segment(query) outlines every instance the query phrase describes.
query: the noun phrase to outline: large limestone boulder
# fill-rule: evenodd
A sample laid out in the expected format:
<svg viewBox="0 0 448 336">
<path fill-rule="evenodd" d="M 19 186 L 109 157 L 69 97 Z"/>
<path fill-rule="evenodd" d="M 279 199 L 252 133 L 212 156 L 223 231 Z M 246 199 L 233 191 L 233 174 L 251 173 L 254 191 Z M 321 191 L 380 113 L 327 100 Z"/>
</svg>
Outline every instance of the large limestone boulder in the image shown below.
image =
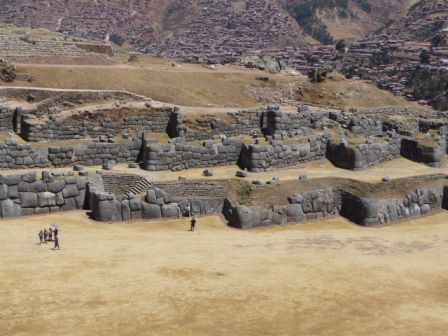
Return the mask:
<svg viewBox="0 0 448 336">
<path fill-rule="evenodd" d="M 122 209 L 121 202 L 117 200 L 107 200 L 103 201 L 99 201 L 96 215 L 98 220 L 105 221 L 121 221 L 122 219 Z"/>
<path fill-rule="evenodd" d="M 19 204 L 17 204 L 8 198 L 7 200 L 1 201 L 0 203 L 1 217 L 3 218 L 18 217 L 22 215 L 22 210 Z"/>
<path fill-rule="evenodd" d="M 20 203 L 22 208 L 34 208 L 38 206 L 38 197 L 36 193 L 30 192 L 21 192 L 20 194 L 19 192 L 19 197 Z"/>
<path fill-rule="evenodd" d="M 162 217 L 161 209 L 159 205 L 155 204 L 151 204 L 143 202 L 142 205 L 142 218 L 145 219 L 157 219 Z"/>
<path fill-rule="evenodd" d="M 161 206 L 162 214 L 163 217 L 166 218 L 178 218 L 181 216 L 181 212 L 179 207 L 177 203 L 172 203 L 170 204 L 165 204 Z"/>
<path fill-rule="evenodd" d="M 56 206 L 56 194 L 49 192 L 41 192 L 43 193 L 38 193 L 38 202 L 40 207 L 47 207 Z"/>
</svg>

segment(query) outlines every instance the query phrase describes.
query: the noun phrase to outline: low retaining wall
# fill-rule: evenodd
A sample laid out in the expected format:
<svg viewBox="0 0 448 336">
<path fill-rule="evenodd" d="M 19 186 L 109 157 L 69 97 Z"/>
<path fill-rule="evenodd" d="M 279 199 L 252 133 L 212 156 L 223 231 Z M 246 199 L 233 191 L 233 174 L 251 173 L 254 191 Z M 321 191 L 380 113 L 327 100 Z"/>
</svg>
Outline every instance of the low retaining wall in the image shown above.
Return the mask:
<svg viewBox="0 0 448 336">
<path fill-rule="evenodd" d="M 2 218 L 15 217 L 29 215 L 72 210 L 84 208 L 86 197 L 87 180 L 81 177 L 69 176 L 55 176 L 48 173 L 43 173 L 43 179 L 38 181 L 36 173 L 27 173 L 29 174 L 0 176 L 0 214 Z"/>
<path fill-rule="evenodd" d="M 227 199 L 224 205 L 223 213 L 229 222 L 229 225 L 241 229 L 246 229 L 265 226 L 304 222 L 312 220 L 334 216 L 339 213 L 341 191 L 330 189 L 325 190 L 317 190 L 300 195 L 294 195 L 289 198 L 290 205 L 274 205 L 273 207 L 265 208 L 261 206 L 256 206 L 234 205 Z"/>
<path fill-rule="evenodd" d="M 276 167 L 276 168 L 293 166 L 299 163 L 322 159 L 325 158 L 327 140 L 323 138 L 319 139 L 309 139 L 308 143 L 287 145 L 283 144 L 276 144 L 268 146 L 256 145 L 248 145 L 243 146 L 241 157 L 239 161 L 240 168 L 246 168 L 250 171 L 255 172 L 266 170 L 270 168 Z"/>
<path fill-rule="evenodd" d="M 439 141 L 439 144 L 433 147 L 426 146 L 422 144 L 417 140 L 406 139 L 402 139 L 401 152 L 402 156 L 409 159 L 413 161 L 420 162 L 432 167 L 439 167 L 443 166 L 446 161 L 446 145 L 445 141 Z"/>
<path fill-rule="evenodd" d="M 403 219 L 419 216 L 439 209 L 448 207 L 448 186 L 428 189 L 419 189 L 400 198 L 378 199 L 363 198 L 343 190 L 333 189 L 316 190 L 301 194 L 292 195 L 288 198 L 289 204 L 264 208 L 260 206 L 250 206 L 234 204 L 227 199 L 224 206 L 223 213 L 231 226 L 242 229 L 247 229 L 264 226 L 291 223 L 299 223 L 333 216 L 340 215 L 359 225 L 372 226 L 390 223 Z"/>
<path fill-rule="evenodd" d="M 177 171 L 191 168 L 206 167 L 210 167 L 222 165 L 233 165 L 237 163 L 241 152 L 242 142 L 238 140 L 224 139 L 221 144 L 215 144 L 211 142 L 205 142 L 203 147 L 186 144 L 150 145 L 144 150 L 143 168 L 147 170 L 154 171 L 172 170 Z"/>
<path fill-rule="evenodd" d="M 306 111 L 294 112 L 282 112 L 277 108 L 269 107 L 266 112 L 266 119 L 264 129 L 265 134 L 272 135 L 283 132 L 293 132 L 309 128 L 318 128 L 315 126 L 322 124 L 323 119 L 329 119 L 330 112 L 326 111 L 322 111 L 310 112 Z"/>
<path fill-rule="evenodd" d="M 264 112 L 260 111 L 239 111 L 232 113 L 227 113 L 225 116 L 227 120 L 219 119 L 219 115 L 209 115 L 201 116 L 201 122 L 206 121 L 208 127 L 201 130 L 193 130 L 184 125 L 182 120 L 182 116 L 179 112 L 176 118 L 172 118 L 171 129 L 176 123 L 176 136 L 185 137 L 188 141 L 212 139 L 224 134 L 227 137 L 232 137 L 240 135 L 248 135 L 255 134 L 262 135 L 262 123 Z"/>
<path fill-rule="evenodd" d="M 14 110 L 2 105 L 0 105 L 0 131 L 8 132 L 12 132 L 13 130 L 13 124 Z"/>
<path fill-rule="evenodd" d="M 31 145 L 27 144 L 19 144 L 14 140 L 6 140 L 4 144 L 0 144 L 0 168 L 9 169 L 43 168 L 51 167 L 51 164 L 48 160 L 48 149 L 40 149 L 31 147 Z"/>
<path fill-rule="evenodd" d="M 9 169 L 24 169 L 37 168 L 60 167 L 69 166 L 75 164 L 80 164 L 88 166 L 97 165 L 101 165 L 109 161 L 114 161 L 119 163 L 128 162 L 135 162 L 139 161 L 143 144 L 142 140 L 136 138 L 130 142 L 124 143 L 93 143 L 84 145 L 36 148 L 29 144 L 19 144 L 14 140 L 6 140 L 5 143 L 0 145 L 0 168 Z"/>
<path fill-rule="evenodd" d="M 400 157 L 401 141 L 397 136 L 392 138 L 388 139 L 386 143 L 370 143 L 358 145 L 355 147 L 350 147 L 342 142 L 338 144 L 329 142 L 327 147 L 326 156 L 334 165 L 341 168 L 354 170 L 363 169 L 379 164 L 383 162 L 395 159 Z"/>
<path fill-rule="evenodd" d="M 384 224 L 394 222 L 402 219 L 419 216 L 442 208 L 444 195 L 448 190 L 444 187 L 429 189 L 418 189 L 402 198 L 378 199 L 373 199 L 361 198 L 350 193 L 346 192 L 343 193 L 341 215 L 354 222 L 361 225 L 367 226 Z"/>
<path fill-rule="evenodd" d="M 173 108 L 160 108 L 149 115 L 133 116 L 125 117 L 118 121 L 112 121 L 109 117 L 98 123 L 91 123 L 87 121 L 79 122 L 55 119 L 55 120 L 50 119 L 45 123 L 40 123 L 26 116 L 22 117 L 21 124 L 20 134 L 23 139 L 32 142 L 38 142 L 44 140 L 56 140 L 83 139 L 87 137 L 96 138 L 103 136 L 111 137 L 128 131 L 138 132 L 143 130 L 157 132 L 166 132 L 173 112 Z"/>
</svg>

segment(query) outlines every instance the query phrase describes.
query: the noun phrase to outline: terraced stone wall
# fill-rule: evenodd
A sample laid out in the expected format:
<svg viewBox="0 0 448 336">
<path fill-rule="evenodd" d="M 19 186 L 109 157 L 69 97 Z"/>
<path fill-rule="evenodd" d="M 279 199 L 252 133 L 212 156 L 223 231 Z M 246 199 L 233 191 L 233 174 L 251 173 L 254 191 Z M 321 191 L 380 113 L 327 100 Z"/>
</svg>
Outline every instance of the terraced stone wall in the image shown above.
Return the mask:
<svg viewBox="0 0 448 336">
<path fill-rule="evenodd" d="M 143 167 L 147 170 L 154 171 L 158 171 L 169 170 L 178 171 L 190 168 L 209 167 L 225 165 L 233 165 L 237 163 L 241 152 L 242 142 L 238 140 L 224 139 L 219 145 L 212 142 L 205 142 L 203 146 L 196 146 L 189 144 L 185 144 L 179 143 L 174 145 L 172 144 L 164 145 L 152 144 L 146 147 L 144 151 Z"/>
<path fill-rule="evenodd" d="M 223 213 L 231 226 L 243 229 L 248 229 L 263 226 L 291 223 L 302 223 L 312 220 L 340 215 L 359 225 L 372 226 L 396 222 L 396 221 L 422 215 L 444 208 L 448 209 L 448 185 L 435 188 L 418 189 L 402 197 L 392 198 L 365 198 L 340 189 L 328 189 L 316 190 L 300 194 L 291 195 L 288 199 L 289 205 L 277 205 L 266 207 L 234 204 L 227 198 L 224 205 Z"/>
<path fill-rule="evenodd" d="M 2 105 L 0 105 L 0 131 L 5 132 L 12 132 L 13 130 L 13 124 L 14 110 Z"/>
<path fill-rule="evenodd" d="M 173 110 L 170 108 L 160 108 L 152 115 L 132 116 L 126 117 L 118 121 L 113 121 L 107 118 L 98 124 L 92 123 L 86 121 L 80 122 L 72 122 L 65 120 L 51 119 L 44 123 L 37 123 L 34 119 L 25 117 L 21 121 L 21 127 L 20 134 L 23 139 L 32 142 L 38 142 L 44 140 L 52 140 L 56 141 L 60 140 L 83 139 L 87 137 L 94 138 L 98 138 L 103 136 L 112 137 L 129 131 L 138 132 L 143 130 L 163 133 L 167 131 L 169 121 Z"/>
<path fill-rule="evenodd" d="M 330 141 L 328 144 L 326 152 L 326 157 L 336 166 L 341 168 L 355 170 L 364 169 L 381 163 L 387 161 L 395 159 L 400 156 L 401 140 L 398 136 L 393 136 L 384 143 L 370 143 L 362 144 L 352 147 L 343 142 L 337 144 Z"/>
<path fill-rule="evenodd" d="M 240 168 L 246 168 L 250 171 L 255 172 L 263 171 L 272 168 L 279 168 L 292 166 L 299 163 L 313 161 L 325 158 L 327 140 L 323 138 L 315 139 L 310 138 L 307 143 L 299 144 L 279 144 L 281 143 L 270 145 L 247 145 L 243 146 L 242 153 L 239 162 Z"/>
<path fill-rule="evenodd" d="M 425 144 L 418 140 L 412 139 L 402 139 L 401 152 L 402 156 L 416 162 L 420 162 L 432 167 L 439 167 L 443 166 L 446 161 L 446 140 L 440 139 L 436 144 L 430 145 Z"/>
</svg>

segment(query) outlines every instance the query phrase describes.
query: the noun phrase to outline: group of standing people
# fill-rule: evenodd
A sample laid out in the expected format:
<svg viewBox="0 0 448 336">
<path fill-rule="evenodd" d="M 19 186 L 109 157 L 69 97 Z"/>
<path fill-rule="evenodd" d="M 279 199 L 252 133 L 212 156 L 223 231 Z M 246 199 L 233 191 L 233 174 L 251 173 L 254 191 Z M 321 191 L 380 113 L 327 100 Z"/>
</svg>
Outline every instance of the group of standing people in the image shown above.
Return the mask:
<svg viewBox="0 0 448 336">
<path fill-rule="evenodd" d="M 59 233 L 59 231 L 57 227 L 53 229 L 52 228 L 41 230 L 38 235 L 40 243 L 41 244 L 46 244 L 46 243 L 54 241 L 54 249 L 60 249 L 58 233 Z"/>
</svg>

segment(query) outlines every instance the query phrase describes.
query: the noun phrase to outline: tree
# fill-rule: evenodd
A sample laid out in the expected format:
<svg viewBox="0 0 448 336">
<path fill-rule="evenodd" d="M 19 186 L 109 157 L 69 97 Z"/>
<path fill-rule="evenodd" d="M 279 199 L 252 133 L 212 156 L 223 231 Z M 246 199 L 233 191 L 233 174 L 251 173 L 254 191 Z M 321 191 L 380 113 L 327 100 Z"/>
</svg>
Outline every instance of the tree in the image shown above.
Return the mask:
<svg viewBox="0 0 448 336">
<path fill-rule="evenodd" d="M 324 81 L 326 79 L 327 75 L 333 71 L 333 68 L 328 66 L 324 66 L 326 67 L 321 67 L 314 69 L 310 70 L 308 73 L 308 78 L 309 78 L 311 82 L 315 82 L 319 83 Z"/>
<path fill-rule="evenodd" d="M 343 39 L 339 39 L 335 46 L 335 48 L 336 50 L 341 53 L 345 53 L 346 45 L 344 40 Z"/>
<path fill-rule="evenodd" d="M 422 50 L 422 51 L 419 56 L 421 65 L 422 64 L 429 64 L 430 62 L 431 57 L 430 53 L 426 50 Z"/>
<path fill-rule="evenodd" d="M 112 42 L 119 46 L 122 46 L 124 44 L 125 40 L 123 37 L 118 34 L 114 33 L 112 33 L 109 38 Z"/>
</svg>

